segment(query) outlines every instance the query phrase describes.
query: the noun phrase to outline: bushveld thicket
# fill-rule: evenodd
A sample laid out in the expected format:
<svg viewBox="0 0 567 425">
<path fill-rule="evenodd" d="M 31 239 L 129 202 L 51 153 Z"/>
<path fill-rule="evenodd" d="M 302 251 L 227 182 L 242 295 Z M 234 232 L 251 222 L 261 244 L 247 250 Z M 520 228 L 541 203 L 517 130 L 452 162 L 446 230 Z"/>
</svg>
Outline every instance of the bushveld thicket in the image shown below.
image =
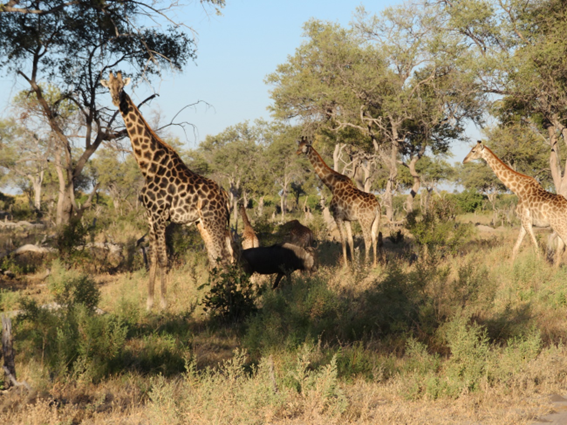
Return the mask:
<svg viewBox="0 0 567 425">
<path fill-rule="evenodd" d="M 1 290 L 0 299 L 3 311 L 20 310 L 13 318 L 18 378 L 33 387 L 32 393 L 18 387 L 3 395 L 2 418 L 12 423 L 95 423 L 109 420 L 161 423 L 395 423 L 452 423 L 459 418 L 525 424 L 548 408 L 537 396 L 564 389 L 567 372 L 564 319 L 567 309 L 566 268 L 556 270 L 527 245 L 514 265 L 507 260 L 518 228 L 500 228 L 488 234 L 479 233 L 454 198 L 437 199 L 428 211 L 409 214 L 404 229 L 384 229 L 386 262 L 375 269 L 362 264 L 362 252 L 348 271 L 341 268 L 339 244 L 318 233 L 319 270 L 311 275 L 294 274 L 290 283 L 273 292 L 267 278 L 253 282 L 237 268 L 207 272 L 205 248 L 193 229 L 171 228 L 169 248 L 174 259 L 168 290 L 169 311 L 149 314 L 144 309 L 146 274 L 136 222 L 117 220 L 100 230 L 75 229 L 56 242 L 63 253 L 60 259 L 47 258 L 29 274 L 15 259 L 4 260 L 2 268 L 13 266 L 21 283 Z M 111 267 L 84 246 L 86 240 L 100 238 L 102 234 L 125 247 L 120 265 Z M 505 409 L 496 400 L 523 401 L 522 409 Z M 262 231 L 277 240 L 277 227 L 264 220 Z M 51 273 L 42 284 L 36 281 L 47 266 Z M 489 215 L 477 212 L 472 221 L 487 221 Z M 438 413 L 443 406 L 448 416 Z"/>
</svg>

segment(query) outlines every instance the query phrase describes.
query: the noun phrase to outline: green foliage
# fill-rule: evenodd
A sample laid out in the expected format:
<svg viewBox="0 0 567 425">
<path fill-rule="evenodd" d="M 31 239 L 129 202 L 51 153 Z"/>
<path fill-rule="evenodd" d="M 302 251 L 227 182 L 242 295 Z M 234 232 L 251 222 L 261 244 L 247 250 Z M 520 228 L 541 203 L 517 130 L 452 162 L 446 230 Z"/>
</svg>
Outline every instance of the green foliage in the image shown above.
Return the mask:
<svg viewBox="0 0 567 425">
<path fill-rule="evenodd" d="M 14 204 L 15 202 L 15 197 L 13 196 L 7 195 L 1 192 L 0 193 L 0 211 L 6 212 L 9 211 Z"/>
<path fill-rule="evenodd" d="M 84 248 L 86 243 L 86 239 L 89 232 L 89 228 L 82 224 L 81 220 L 71 220 L 69 224 L 61 226 L 57 234 L 55 245 L 59 251 L 61 259 L 68 264 L 75 264 L 84 261 L 88 256 L 87 251 L 83 249 L 78 249 L 80 245 Z"/>
<path fill-rule="evenodd" d="M 91 277 L 72 270 L 68 271 L 64 269 L 63 265 L 56 259 L 52 264 L 52 272 L 48 279 L 48 286 L 51 293 L 53 294 L 55 302 L 70 309 L 77 305 L 82 305 L 89 311 L 94 311 L 97 306 L 100 299 L 100 292 Z"/>
<path fill-rule="evenodd" d="M 21 299 L 21 308 L 24 312 L 19 316 L 16 340 L 24 352 L 37 356 L 54 377 L 63 378 L 70 377 L 90 382 L 99 380 L 111 373 L 120 369 L 122 360 L 123 349 L 128 329 L 120 319 L 109 315 L 101 316 L 94 313 L 100 294 L 89 277 L 63 272 L 59 266 L 55 265 L 55 272 L 51 279 L 50 286 L 55 294 L 55 300 L 60 304 L 52 309 L 38 306 L 35 301 L 28 299 Z"/>
<path fill-rule="evenodd" d="M 462 212 L 469 213 L 475 212 L 482 207 L 484 198 L 482 194 L 474 190 L 467 189 L 457 194 L 451 195 L 450 199 L 454 199 L 459 208 Z"/>
<path fill-rule="evenodd" d="M 456 206 L 451 200 L 445 199 L 435 200 L 429 211 L 423 214 L 418 210 L 409 213 L 407 217 L 406 227 L 415 238 L 415 243 L 425 256 L 438 259 L 447 254 L 455 254 L 460 247 L 466 242 L 466 238 L 470 235 L 472 227 L 470 224 L 465 224 L 455 221 L 456 213 Z"/>
<path fill-rule="evenodd" d="M 246 346 L 253 353 L 269 351 L 276 348 L 281 349 L 294 349 L 305 343 L 314 344 L 319 338 L 333 340 L 344 338 L 352 338 L 356 333 L 351 328 L 351 323 L 344 318 L 350 316 L 348 305 L 329 289 L 323 281 L 316 279 L 307 280 L 296 279 L 293 285 L 288 286 L 279 291 L 269 291 L 264 293 L 262 309 L 247 321 L 248 327 L 245 339 Z"/>
<path fill-rule="evenodd" d="M 255 289 L 248 276 L 237 266 L 231 266 L 224 270 L 214 269 L 211 271 L 208 283 L 202 286 L 209 286 L 210 289 L 201 302 L 203 306 L 204 311 L 210 314 L 211 319 L 224 323 L 231 323 L 241 321 L 257 311 L 256 302 L 259 294 L 257 289 Z"/>
</svg>

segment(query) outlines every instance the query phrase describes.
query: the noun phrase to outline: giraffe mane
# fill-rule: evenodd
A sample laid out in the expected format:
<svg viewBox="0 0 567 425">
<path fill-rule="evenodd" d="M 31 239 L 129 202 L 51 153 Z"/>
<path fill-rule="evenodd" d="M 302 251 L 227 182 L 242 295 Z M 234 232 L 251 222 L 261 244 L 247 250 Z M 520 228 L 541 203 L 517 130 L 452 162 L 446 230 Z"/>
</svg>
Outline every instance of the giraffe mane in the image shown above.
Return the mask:
<svg viewBox="0 0 567 425">
<path fill-rule="evenodd" d="M 130 98 L 130 103 L 137 113 L 137 115 L 142 121 L 145 127 L 149 132 L 152 137 L 160 144 L 165 148 L 177 154 L 177 152 L 168 144 L 159 137 L 147 122 L 144 117 L 128 95 L 128 94 L 124 92 L 122 93 Z"/>
<path fill-rule="evenodd" d="M 540 184 L 536 179 L 532 177 L 518 172 L 514 170 L 500 159 L 493 151 L 486 146 L 484 146 L 484 149 L 487 149 L 496 160 L 508 170 L 512 173 L 531 180 L 540 185 Z"/>
</svg>

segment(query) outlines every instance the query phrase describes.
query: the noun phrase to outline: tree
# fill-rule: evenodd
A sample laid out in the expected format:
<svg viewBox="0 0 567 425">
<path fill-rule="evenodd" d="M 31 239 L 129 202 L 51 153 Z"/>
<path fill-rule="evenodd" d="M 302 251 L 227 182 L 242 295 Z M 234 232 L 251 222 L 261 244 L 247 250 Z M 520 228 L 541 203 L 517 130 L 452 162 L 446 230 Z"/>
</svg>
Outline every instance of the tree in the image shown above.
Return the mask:
<svg viewBox="0 0 567 425">
<path fill-rule="evenodd" d="M 45 173 L 49 165 L 49 160 L 51 153 L 48 148 L 48 143 L 36 134 L 19 125 L 13 120 L 0 121 L 0 143 L 2 150 L 2 155 L 0 159 L 0 168 L 6 170 L 3 180 L 4 184 L 13 184 L 27 194 L 30 202 L 30 207 L 39 214 L 41 213 L 41 205 L 42 189 Z"/>
<path fill-rule="evenodd" d="M 303 180 L 304 162 L 300 161 L 296 155 L 297 147 L 297 143 L 300 133 L 300 129 L 275 122 L 265 131 L 264 136 L 267 146 L 264 156 L 272 176 L 272 180 L 276 186 L 280 197 L 281 221 L 285 223 L 285 217 L 287 209 L 287 198 L 291 188 L 291 184 Z"/>
<path fill-rule="evenodd" d="M 115 209 L 121 214 L 126 204 L 132 210 L 137 204 L 137 198 L 143 183 L 143 177 L 139 171 L 138 165 L 135 159 L 132 155 L 127 155 L 122 159 L 114 149 L 108 148 L 98 149 L 96 157 L 92 161 L 92 166 L 94 175 L 94 179 L 101 189 L 107 192 L 111 198 Z"/>
<path fill-rule="evenodd" d="M 259 136 L 257 127 L 251 126 L 247 121 L 227 128 L 216 136 L 207 136 L 204 141 L 200 143 L 197 153 L 193 155 L 195 160 L 200 154 L 208 164 L 206 173 L 216 180 L 229 187 L 229 196 L 233 211 L 234 227 L 238 221 L 238 203 L 242 196 L 247 204 L 249 184 L 253 179 L 253 170 L 258 161 L 258 147 L 257 143 Z"/>
<path fill-rule="evenodd" d="M 44 122 L 51 132 L 56 152 L 55 163 L 59 171 L 60 190 L 57 209 L 57 224 L 68 224 L 73 215 L 82 211 L 75 201 L 75 186 L 87 162 L 103 142 L 120 140 L 126 136 L 126 131 L 117 129 L 116 112 L 110 112 L 100 105 L 98 94 L 108 95 L 99 84 L 102 75 L 106 76 L 111 69 L 121 67 L 138 79 L 143 75 L 149 79 L 160 74 L 166 66 L 180 71 L 188 60 L 196 57 L 192 40 L 183 30 L 187 28 L 171 21 L 172 8 L 177 4 L 173 1 L 162 8 L 130 0 L 110 0 L 103 2 L 90 0 L 41 2 L 36 0 L 13 1 L 0 5 L 0 69 L 9 74 L 15 74 L 29 85 L 29 92 L 41 110 Z M 76 106 L 75 126 L 67 126 L 60 113 L 65 102 L 71 102 Z M 49 98 L 44 91 L 47 84 L 58 88 L 60 95 Z M 220 7 L 224 6 L 224 0 L 205 0 L 205 2 Z"/>
<path fill-rule="evenodd" d="M 510 114 L 515 117 L 515 124 L 547 141 L 548 147 L 548 158 L 553 184 L 557 193 L 567 195 L 567 181 L 566 164 L 561 165 L 561 156 L 565 157 L 565 150 L 567 146 L 567 65 L 564 60 L 567 55 L 567 41 L 565 37 L 565 23 L 567 19 L 567 4 L 561 0 L 519 2 L 515 1 L 502 2 L 493 0 L 443 0 L 447 29 L 454 34 L 454 38 L 464 48 L 460 61 L 469 72 L 470 76 L 478 81 L 484 92 L 492 94 L 497 107 L 496 115 L 500 120 L 500 127 L 508 127 Z"/>
<path fill-rule="evenodd" d="M 450 142 L 463 132 L 465 119 L 480 121 L 482 108 L 473 83 L 459 79 L 459 69 L 452 64 L 457 52 L 440 34 L 439 14 L 434 7 L 411 5 L 387 9 L 381 17 L 367 15 L 363 8 L 359 9 L 351 31 L 337 25 L 313 20 L 304 25 L 308 39 L 285 64 L 278 66 L 276 72 L 267 77 L 267 82 L 275 86 L 271 93 L 274 104 L 272 109 L 277 118 L 300 118 L 306 128 L 305 132 L 332 132 L 347 143 L 354 143 L 379 159 L 389 171 L 383 198 L 388 218 L 392 220 L 393 212 L 392 196 L 397 183 L 398 164 L 402 159 L 414 173 L 415 183 L 411 201 L 419 189 L 419 178 L 414 165 L 430 146 L 438 153 L 446 152 Z"/>
</svg>

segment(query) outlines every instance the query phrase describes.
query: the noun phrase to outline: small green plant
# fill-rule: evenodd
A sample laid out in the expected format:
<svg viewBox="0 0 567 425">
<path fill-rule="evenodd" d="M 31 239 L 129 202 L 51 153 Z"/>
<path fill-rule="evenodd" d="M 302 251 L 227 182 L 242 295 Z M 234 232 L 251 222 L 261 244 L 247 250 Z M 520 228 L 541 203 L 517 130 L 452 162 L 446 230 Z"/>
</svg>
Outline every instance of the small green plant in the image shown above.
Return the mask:
<svg viewBox="0 0 567 425">
<path fill-rule="evenodd" d="M 92 311 L 96 308 L 100 299 L 100 292 L 96 286 L 96 283 L 87 275 L 82 274 L 72 270 L 65 270 L 60 261 L 56 260 L 52 264 L 53 271 L 48 280 L 48 286 L 57 303 L 71 309 L 76 305 L 80 304 Z"/>
<path fill-rule="evenodd" d="M 225 270 L 215 269 L 212 270 L 208 281 L 204 286 L 210 286 L 209 293 L 205 296 L 201 303 L 205 312 L 208 312 L 213 320 L 217 320 L 223 323 L 228 323 L 241 321 L 257 311 L 256 302 L 259 294 L 250 281 L 248 276 L 237 266 L 229 266 Z"/>
<path fill-rule="evenodd" d="M 53 310 L 37 305 L 34 300 L 24 299 L 19 303 L 23 312 L 18 319 L 16 337 L 19 351 L 37 359 L 38 363 L 47 368 L 51 376 L 62 379 L 69 377 L 89 382 L 98 381 L 113 372 L 121 369 L 124 364 L 122 356 L 128 330 L 121 320 L 111 315 L 99 316 L 82 303 Z"/>
</svg>

